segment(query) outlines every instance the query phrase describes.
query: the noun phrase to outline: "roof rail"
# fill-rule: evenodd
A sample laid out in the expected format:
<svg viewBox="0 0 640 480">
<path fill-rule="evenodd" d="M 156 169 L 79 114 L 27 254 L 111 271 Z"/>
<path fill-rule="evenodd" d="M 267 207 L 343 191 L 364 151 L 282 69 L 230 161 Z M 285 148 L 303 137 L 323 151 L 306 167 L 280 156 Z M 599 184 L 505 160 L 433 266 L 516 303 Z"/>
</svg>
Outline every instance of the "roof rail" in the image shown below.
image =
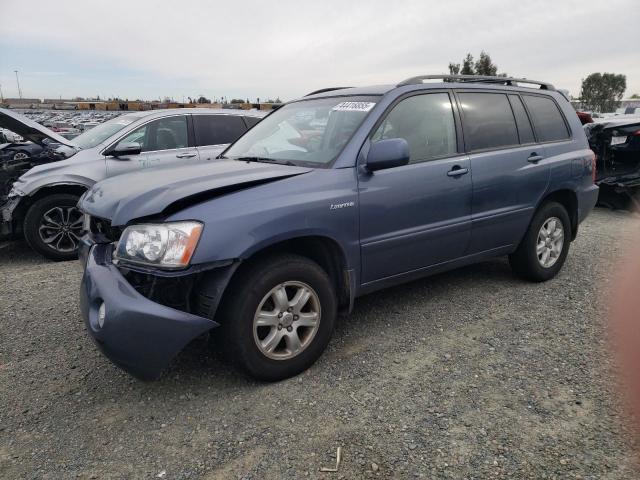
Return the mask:
<svg viewBox="0 0 640 480">
<path fill-rule="evenodd" d="M 332 91 L 350 88 L 354 88 L 352 87 L 331 87 L 329 88 L 325 88 L 314 91 L 305 95 L 305 97 L 317 94 L 324 93 Z"/>
<path fill-rule="evenodd" d="M 510 86 L 521 83 L 536 85 L 539 89 L 548 90 L 556 90 L 552 84 L 528 79 L 496 76 L 466 75 L 454 75 L 444 74 L 442 75 L 426 75 L 411 77 L 397 84 L 397 87 L 408 85 L 422 84 L 426 80 L 441 80 L 445 82 L 474 83 L 492 83 Z"/>
</svg>

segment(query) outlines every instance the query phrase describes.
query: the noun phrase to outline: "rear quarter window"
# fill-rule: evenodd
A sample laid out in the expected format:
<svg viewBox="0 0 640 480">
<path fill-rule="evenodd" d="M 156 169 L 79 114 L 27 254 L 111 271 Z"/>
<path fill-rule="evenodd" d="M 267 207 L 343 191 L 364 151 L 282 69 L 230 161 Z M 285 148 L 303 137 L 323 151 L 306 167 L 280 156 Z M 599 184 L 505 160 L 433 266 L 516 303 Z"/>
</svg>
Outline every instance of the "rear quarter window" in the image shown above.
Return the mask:
<svg viewBox="0 0 640 480">
<path fill-rule="evenodd" d="M 458 93 L 463 112 L 464 132 L 465 142 L 468 150 L 473 151 L 509 147 L 519 144 L 518 132 L 512 110 L 506 95 L 498 93 Z"/>
<path fill-rule="evenodd" d="M 571 137 L 566 124 L 557 104 L 551 98 L 534 95 L 522 95 L 523 99 L 531 116 L 539 142 L 547 142 L 564 140 Z"/>
</svg>

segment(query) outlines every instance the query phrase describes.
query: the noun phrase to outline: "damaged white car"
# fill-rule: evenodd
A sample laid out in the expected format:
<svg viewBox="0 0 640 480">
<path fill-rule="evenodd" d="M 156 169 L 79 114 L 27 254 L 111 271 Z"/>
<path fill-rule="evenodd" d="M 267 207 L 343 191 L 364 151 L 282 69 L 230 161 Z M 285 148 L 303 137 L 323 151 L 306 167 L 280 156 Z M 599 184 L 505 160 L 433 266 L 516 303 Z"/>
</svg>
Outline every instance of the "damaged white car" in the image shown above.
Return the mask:
<svg viewBox="0 0 640 480">
<path fill-rule="evenodd" d="M 0 127 L 10 130 L 32 142 L 30 153 L 16 156 L 12 148 L 0 149 L 0 238 L 9 238 L 22 235 L 34 250 L 53 260 L 69 260 L 77 258 L 79 240 L 83 232 L 82 215 L 76 208 L 79 197 L 95 183 L 108 177 L 143 169 L 214 160 L 225 148 L 258 122 L 268 112 L 252 110 L 230 110 L 196 108 L 160 110 L 127 113 L 97 126 L 73 139 L 69 140 L 20 114 L 0 108 Z"/>
</svg>

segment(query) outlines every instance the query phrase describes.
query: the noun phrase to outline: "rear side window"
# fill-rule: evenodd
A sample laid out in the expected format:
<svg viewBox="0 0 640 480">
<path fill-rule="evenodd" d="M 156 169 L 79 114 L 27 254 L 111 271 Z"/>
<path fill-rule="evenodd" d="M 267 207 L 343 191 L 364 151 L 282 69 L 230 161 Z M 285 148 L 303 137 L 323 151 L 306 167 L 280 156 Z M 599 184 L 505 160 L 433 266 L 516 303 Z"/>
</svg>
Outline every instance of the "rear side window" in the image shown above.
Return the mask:
<svg viewBox="0 0 640 480">
<path fill-rule="evenodd" d="M 555 141 L 567 139 L 570 137 L 567 127 L 560 111 L 557 105 L 551 98 L 531 95 L 522 95 L 531 116 L 539 141 L 544 142 Z"/>
<path fill-rule="evenodd" d="M 244 117 L 246 123 L 248 127 L 249 128 L 253 127 L 256 124 L 262 119 L 260 118 L 254 117 L 250 117 L 246 116 L 248 117 Z"/>
<path fill-rule="evenodd" d="M 507 147 L 519 144 L 518 134 L 514 117 L 507 96 L 503 94 L 487 93 L 460 93 L 459 97 L 461 101 L 463 112 L 465 141 L 468 149 L 472 151 Z"/>
<path fill-rule="evenodd" d="M 409 146 L 411 163 L 447 156 L 455 155 L 457 151 L 456 134 L 455 124 L 451 102 L 448 93 L 434 93 L 411 96 L 398 103 L 391 111 L 380 125 L 372 137 L 372 141 L 396 138 L 404 138 Z"/>
<path fill-rule="evenodd" d="M 231 115 L 201 115 L 197 114 L 193 116 L 194 129 L 196 145 L 200 146 L 226 144 L 231 143 L 238 139 L 246 130 L 246 128 L 241 116 Z"/>
<path fill-rule="evenodd" d="M 516 95 L 509 95 L 509 99 L 511 104 L 516 121 L 520 142 L 522 144 L 534 143 L 535 140 L 531 124 L 521 99 Z"/>
</svg>

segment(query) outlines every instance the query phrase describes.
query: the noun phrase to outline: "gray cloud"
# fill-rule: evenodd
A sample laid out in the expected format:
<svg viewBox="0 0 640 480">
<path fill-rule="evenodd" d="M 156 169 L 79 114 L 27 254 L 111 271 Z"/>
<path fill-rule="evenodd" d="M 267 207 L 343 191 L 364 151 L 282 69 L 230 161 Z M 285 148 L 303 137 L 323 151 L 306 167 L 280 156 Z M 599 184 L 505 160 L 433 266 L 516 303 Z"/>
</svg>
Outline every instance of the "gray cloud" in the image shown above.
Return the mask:
<svg viewBox="0 0 640 480">
<path fill-rule="evenodd" d="M 468 50 L 476 55 L 483 49 L 489 52 L 501 70 L 513 75 L 549 81 L 578 95 L 580 80 L 593 71 L 611 71 L 628 75 L 628 93 L 640 92 L 640 63 L 638 57 L 640 10 L 639 0 L 539 0 L 535 2 L 506 2 L 502 0 L 466 1 L 348 1 L 326 0 L 319 2 L 284 0 L 273 2 L 251 0 L 242 2 L 115 0 L 107 2 L 69 1 L 65 2 L 4 0 L 0 25 L 0 42 L 29 46 L 48 45 L 73 54 L 86 54 L 175 83 L 174 96 L 182 92 L 221 92 L 230 96 L 268 96 L 295 97 L 314 89 L 335 85 L 362 85 L 374 83 L 394 83 L 406 77 L 424 73 L 443 73 L 450 61 L 460 61 Z M 114 86 L 114 90 L 133 97 L 146 96 L 143 78 Z M 53 84 L 64 79 L 52 76 L 46 80 Z"/>
</svg>

